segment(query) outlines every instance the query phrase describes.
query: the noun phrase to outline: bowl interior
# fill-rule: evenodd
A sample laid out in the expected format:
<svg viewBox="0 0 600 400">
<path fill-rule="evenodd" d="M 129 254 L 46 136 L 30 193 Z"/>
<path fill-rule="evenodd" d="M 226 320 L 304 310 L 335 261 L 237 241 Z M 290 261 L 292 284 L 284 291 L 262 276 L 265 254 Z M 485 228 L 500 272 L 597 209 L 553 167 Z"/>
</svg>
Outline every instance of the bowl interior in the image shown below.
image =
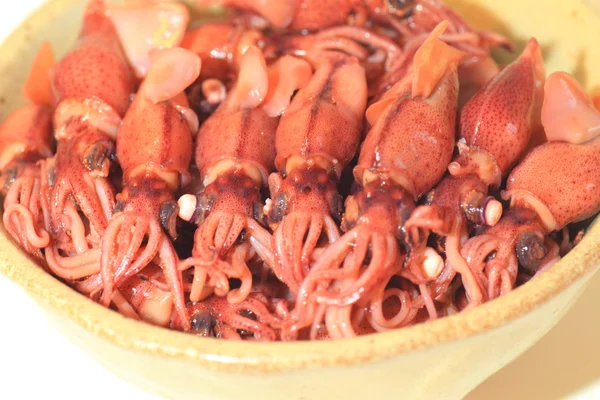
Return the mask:
<svg viewBox="0 0 600 400">
<path fill-rule="evenodd" d="M 263 372 L 295 370 L 310 365 L 350 365 L 387 358 L 400 353 L 474 335 L 507 323 L 522 316 L 551 298 L 575 281 L 594 272 L 600 262 L 600 225 L 595 223 L 578 247 L 541 277 L 503 297 L 466 312 L 439 320 L 390 332 L 334 342 L 310 342 L 265 344 L 229 342 L 211 339 L 201 339 L 127 319 L 94 303 L 45 273 L 18 249 L 7 236 L 3 229 L 0 233 L 0 270 L 53 312 L 66 316 L 97 336 L 129 349 L 172 357 L 182 357 L 214 369 Z M 540 3 L 534 0 L 450 0 L 450 4 L 465 16 L 475 27 L 495 30 L 513 38 L 517 53 L 532 35 L 540 41 L 547 63 L 547 73 L 563 70 L 573 73 L 587 89 L 600 85 L 600 48 L 596 43 L 600 35 L 600 20 L 586 1 L 547 0 L 540 11 Z M 36 50 L 42 40 L 51 40 L 58 56 L 63 55 L 74 41 L 80 24 L 84 3 L 78 0 L 56 0 L 46 4 L 0 46 L 0 121 L 25 101 L 18 95 Z M 506 61 L 516 54 L 497 53 L 498 57 Z"/>
</svg>

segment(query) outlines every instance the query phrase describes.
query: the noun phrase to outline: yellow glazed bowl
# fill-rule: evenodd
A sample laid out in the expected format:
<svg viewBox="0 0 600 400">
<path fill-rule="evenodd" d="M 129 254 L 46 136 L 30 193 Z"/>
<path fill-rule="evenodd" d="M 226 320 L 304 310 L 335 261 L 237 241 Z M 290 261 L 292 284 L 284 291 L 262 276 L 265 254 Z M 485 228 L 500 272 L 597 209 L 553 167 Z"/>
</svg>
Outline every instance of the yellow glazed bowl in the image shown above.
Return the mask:
<svg viewBox="0 0 600 400">
<path fill-rule="evenodd" d="M 263 344 L 204 339 L 155 327 L 127 319 L 92 302 L 45 273 L 15 247 L 4 232 L 0 232 L 0 270 L 37 300 L 55 327 L 112 372 L 148 391 L 173 399 L 331 399 L 390 398 L 398 396 L 404 399 L 461 398 L 492 374 L 510 362 L 534 344 L 554 326 L 580 295 L 591 277 L 600 265 L 600 224 L 595 224 L 576 248 L 556 265 L 537 279 L 501 298 L 464 313 L 432 322 L 387 333 L 331 342 L 275 343 Z M 514 40 L 518 51 L 530 36 L 534 36 L 542 43 L 548 71 L 563 70 L 573 73 L 588 89 L 600 84 L 600 17 L 600 1 L 564 0 L 452 0 L 450 4 L 461 12 L 478 28 L 486 27 L 508 35 Z M 73 42 L 80 24 L 84 2 L 80 0 L 56 0 L 47 3 L 0 46 L 0 120 L 24 101 L 17 96 L 37 47 L 43 39 L 51 40 L 60 57 Z"/>
</svg>

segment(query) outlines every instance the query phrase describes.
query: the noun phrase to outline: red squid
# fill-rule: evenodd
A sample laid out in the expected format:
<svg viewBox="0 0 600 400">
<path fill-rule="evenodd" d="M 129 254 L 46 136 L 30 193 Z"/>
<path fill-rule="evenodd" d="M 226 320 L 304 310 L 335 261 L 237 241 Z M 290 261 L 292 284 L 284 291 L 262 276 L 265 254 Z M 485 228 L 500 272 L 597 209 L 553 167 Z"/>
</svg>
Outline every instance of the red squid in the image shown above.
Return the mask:
<svg viewBox="0 0 600 400">
<path fill-rule="evenodd" d="M 45 218 L 43 211 L 39 162 L 52 156 L 51 140 L 52 122 L 51 108 L 43 105 L 28 105 L 20 108 L 13 112 L 0 126 L 0 171 L 2 171 L 2 192 L 4 196 L 4 209 L 3 220 L 4 226 L 21 248 L 38 258 L 45 259 L 40 249 L 47 246 L 50 240 L 49 234 L 45 229 Z"/>
<path fill-rule="evenodd" d="M 589 97 L 575 79 L 562 71 L 549 76 L 545 85 L 545 96 L 542 112 L 542 120 L 549 142 L 532 149 L 509 175 L 502 197 L 510 202 L 510 208 L 497 225 L 486 230 L 466 242 L 462 252 L 487 299 L 493 299 L 509 291 L 514 287 L 520 267 L 532 276 L 548 268 L 559 258 L 558 246 L 547 234 L 561 229 L 568 224 L 586 219 L 600 210 L 600 112 L 595 110 Z"/>
<path fill-rule="evenodd" d="M 114 287 L 137 273 L 157 257 L 171 290 L 177 311 L 184 318 L 185 312 L 181 275 L 178 269 L 179 259 L 168 236 L 176 237 L 175 227 L 176 213 L 172 207 L 175 192 L 190 181 L 188 169 L 192 154 L 192 130 L 199 127 L 190 125 L 180 109 L 185 106 L 186 100 L 182 93 L 198 76 L 200 71 L 200 59 L 194 54 L 180 47 L 156 53 L 148 74 L 124 118 L 117 137 L 117 158 L 123 171 L 123 191 L 118 195 L 114 214 L 102 239 L 101 248 L 102 252 L 101 259 L 103 288 L 101 302 L 108 305 L 112 299 Z M 168 231 L 169 236 L 163 232 L 161 225 Z"/>
<path fill-rule="evenodd" d="M 196 195 L 188 194 L 179 198 L 179 215 L 183 220 L 198 224 L 194 239 L 194 247 L 191 258 L 184 260 L 180 268 L 185 271 L 193 266 L 193 281 L 190 296 L 191 301 L 197 302 L 213 292 L 220 296 L 226 295 L 229 302 L 240 303 L 249 295 L 252 285 L 252 273 L 247 263 L 257 254 L 270 265 L 274 261 L 271 252 L 271 234 L 260 224 L 264 221 L 261 191 L 273 169 L 275 154 L 275 134 L 279 118 L 269 116 L 261 106 L 268 94 L 269 77 L 264 57 L 258 48 L 251 46 L 246 49 L 240 61 L 240 70 L 236 83 L 218 109 L 204 122 L 197 136 L 195 159 L 203 185 L 202 191 Z M 231 278 L 240 280 L 240 287 L 230 290 L 229 282 Z"/>
<path fill-rule="evenodd" d="M 313 253 L 323 234 L 330 245 L 340 238 L 336 220 L 340 220 L 342 209 L 342 199 L 338 192 L 337 186 L 342 172 L 356 154 L 362 134 L 363 118 L 367 101 L 367 83 L 364 69 L 355 58 L 335 52 L 318 51 L 310 57 L 317 68 L 309 84 L 297 93 L 282 117 L 276 135 L 276 166 L 279 172 L 269 177 L 271 197 L 265 209 L 274 232 L 273 244 L 276 260 L 273 266 L 275 275 L 288 285 L 293 294 L 297 292 L 306 275 L 313 260 Z"/>
<path fill-rule="evenodd" d="M 48 253 L 58 257 L 57 246 L 69 254 L 84 253 L 89 249 L 88 239 L 94 248 L 107 226 L 115 204 L 114 190 L 108 178 L 114 154 L 114 142 L 121 119 L 129 106 L 134 87 L 133 75 L 121 49 L 119 40 L 112 23 L 107 16 L 103 1 L 93 0 L 87 4 L 82 28 L 76 46 L 63 57 L 53 70 L 52 87 L 58 104 L 54 115 L 55 135 L 58 142 L 54 171 L 55 177 L 51 191 L 53 236 L 57 242 Z M 80 216 L 79 211 L 89 220 L 89 232 Z"/>
<path fill-rule="evenodd" d="M 477 93 L 462 109 L 459 125 L 459 154 L 449 166 L 450 175 L 442 180 L 428 195 L 426 205 L 417 207 L 405 225 L 407 230 L 419 236 L 415 229 L 430 230 L 445 239 L 444 249 L 447 262 L 443 272 L 444 262 L 435 250 L 427 248 L 424 253 L 416 252 L 415 261 L 430 280 L 437 280 L 431 289 L 433 298 L 445 291 L 458 271 L 461 276 L 468 298 L 473 305 L 481 303 L 484 299 L 476 280 L 460 253 L 462 243 L 469 237 L 468 225 L 495 225 L 500 219 L 503 205 L 487 193 L 490 187 L 497 190 L 506 175 L 525 152 L 531 139 L 534 122 L 534 107 L 541 101 L 545 72 L 539 44 L 532 38 L 519 58 L 505 68 Z"/>
<path fill-rule="evenodd" d="M 393 85 L 407 74 L 412 66 L 412 59 L 415 53 L 434 27 L 444 20 L 449 21 L 449 25 L 446 32 L 440 36 L 440 39 L 468 54 L 459 65 L 459 108 L 486 83 L 499 72 L 499 67 L 490 55 L 490 48 L 495 47 L 512 48 L 510 41 L 505 37 L 491 32 L 474 30 L 462 17 L 436 0 L 398 1 L 399 6 L 397 10 L 406 17 L 400 21 L 393 18 L 389 19 L 389 14 L 379 13 L 388 17 L 388 21 L 398 29 L 403 39 L 402 57 L 398 58 L 387 72 L 383 74 L 377 83 L 371 91 L 375 96 L 374 102 Z M 372 0 L 376 2 L 382 0 Z M 390 0 L 390 4 L 395 2 Z"/>
<path fill-rule="evenodd" d="M 30 254 L 44 261 L 44 257 L 41 250 L 49 244 L 50 238 L 48 231 L 49 207 L 47 199 L 44 195 L 42 171 L 45 160 L 52 158 L 52 108 L 54 101 L 50 88 L 50 72 L 54 64 L 53 50 L 49 42 L 43 42 L 35 56 L 29 74 L 23 87 L 23 94 L 31 103 L 19 108 L 9 115 L 0 127 L 0 155 L 1 189 L 4 199 L 4 211 L 3 220 L 5 228 L 18 244 Z"/>
<path fill-rule="evenodd" d="M 346 233 L 338 240 L 323 251 L 302 283 L 292 318 L 291 332 L 312 323 L 315 313 L 324 315 L 326 306 L 330 306 L 327 312 L 336 314 L 340 324 L 344 325 L 344 336 L 352 335 L 349 321 L 352 305 L 370 294 L 374 288 L 402 271 L 404 252 L 399 244 L 406 242 L 403 225 L 414 208 L 416 199 L 429 190 L 439 181 L 452 157 L 454 142 L 458 89 L 457 66 L 464 54 L 441 41 L 439 37 L 447 26 L 447 22 L 442 22 L 432 33 L 415 55 L 413 72 L 400 81 L 366 112 L 372 127 L 363 143 L 354 176 L 361 189 L 347 199 L 342 227 Z M 315 302 L 321 305 L 320 311 L 315 310 Z"/>
</svg>

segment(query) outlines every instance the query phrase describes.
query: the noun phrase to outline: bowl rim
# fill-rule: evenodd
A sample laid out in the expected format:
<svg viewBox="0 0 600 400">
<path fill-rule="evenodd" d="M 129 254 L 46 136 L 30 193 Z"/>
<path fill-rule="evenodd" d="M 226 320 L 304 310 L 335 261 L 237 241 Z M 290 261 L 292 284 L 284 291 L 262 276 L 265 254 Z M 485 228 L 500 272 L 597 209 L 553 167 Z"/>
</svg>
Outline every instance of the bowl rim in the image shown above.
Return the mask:
<svg viewBox="0 0 600 400">
<path fill-rule="evenodd" d="M 23 288 L 45 308 L 68 318 L 90 333 L 125 350 L 163 357 L 183 359 L 215 371 L 257 374 L 289 372 L 307 368 L 339 367 L 378 362 L 410 352 L 475 336 L 510 323 L 549 301 L 576 281 L 594 273 L 600 265 L 600 223 L 594 223 L 577 246 L 550 269 L 528 283 L 501 297 L 467 311 L 436 320 L 387 332 L 333 341 L 313 341 L 264 343 L 232 342 L 219 339 L 202 338 L 129 319 L 94 302 L 47 273 L 17 247 L 2 228 L 0 235 L 0 271 L 15 283 Z M 45 3 L 26 20 L 35 23 L 43 23 L 42 13 L 75 5 L 80 0 L 57 0 Z M 0 45 L 0 49 L 15 46 L 26 32 L 24 22 Z"/>
</svg>

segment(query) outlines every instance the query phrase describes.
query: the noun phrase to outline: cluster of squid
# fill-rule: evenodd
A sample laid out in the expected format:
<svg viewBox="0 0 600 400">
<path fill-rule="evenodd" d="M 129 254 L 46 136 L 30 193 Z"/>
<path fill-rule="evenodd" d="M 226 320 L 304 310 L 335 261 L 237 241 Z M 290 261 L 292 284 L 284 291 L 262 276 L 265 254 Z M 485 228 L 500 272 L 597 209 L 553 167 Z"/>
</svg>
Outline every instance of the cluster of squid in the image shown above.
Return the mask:
<svg viewBox="0 0 600 400">
<path fill-rule="evenodd" d="M 40 47 L 23 90 L 29 103 L 13 112 L 0 127 L 0 163 L 4 229 L 45 269 L 84 295 L 131 318 L 203 336 L 253 340 L 334 339 L 395 329 L 473 307 L 502 295 L 551 267 L 581 239 L 581 233 L 572 239 L 567 226 L 588 219 L 600 210 L 600 114 L 579 83 L 561 71 L 546 77 L 539 44 L 532 38 L 515 61 L 501 69 L 489 55 L 492 47 L 512 48 L 506 39 L 493 33 L 475 31 L 459 16 L 435 0 L 396 1 L 388 0 L 219 0 L 228 9 L 218 20 L 191 24 L 189 10 L 180 3 L 137 0 L 109 6 L 98 0 L 89 0 L 77 44 L 57 61 L 48 42 Z M 200 7 L 216 2 L 198 0 Z"/>
</svg>

